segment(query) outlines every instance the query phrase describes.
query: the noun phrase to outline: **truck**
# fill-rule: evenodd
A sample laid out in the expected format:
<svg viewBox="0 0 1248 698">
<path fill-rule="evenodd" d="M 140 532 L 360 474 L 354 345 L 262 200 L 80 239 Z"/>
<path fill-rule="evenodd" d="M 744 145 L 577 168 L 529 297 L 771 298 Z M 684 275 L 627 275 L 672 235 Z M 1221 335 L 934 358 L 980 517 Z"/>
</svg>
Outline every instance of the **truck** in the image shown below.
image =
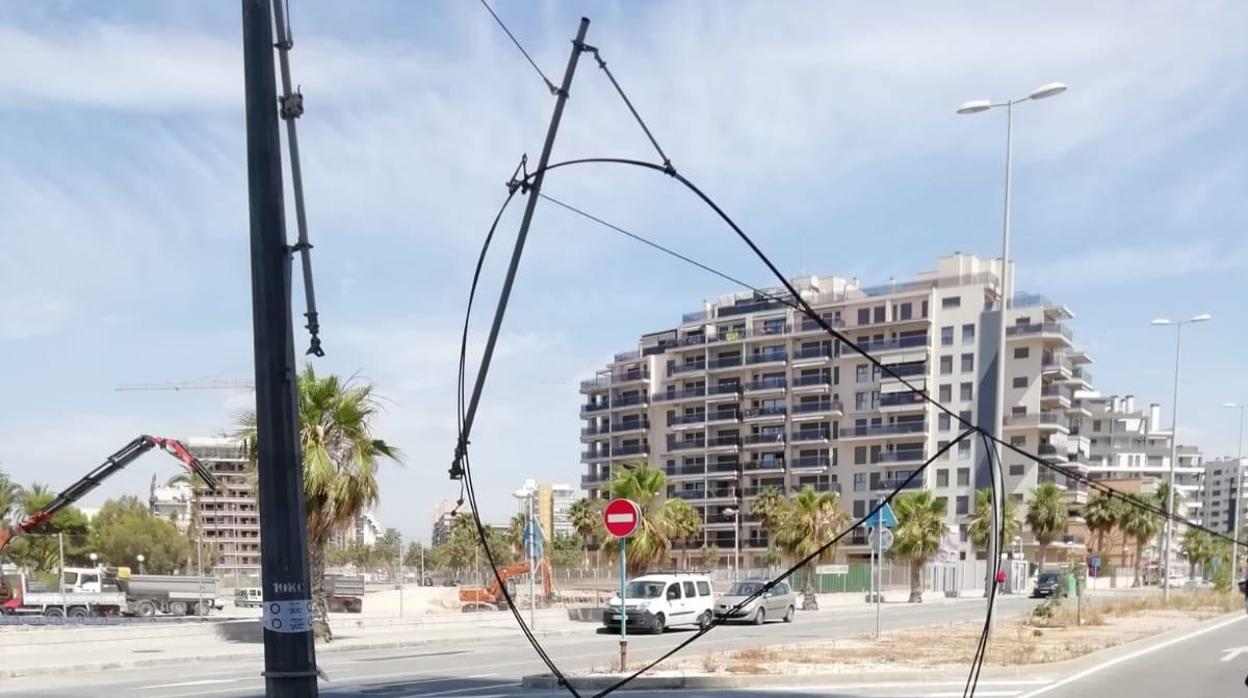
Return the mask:
<svg viewBox="0 0 1248 698">
<path fill-rule="evenodd" d="M 365 588 L 365 582 L 363 576 L 353 576 L 330 574 L 324 577 L 324 587 L 328 602 L 330 612 L 361 613 Z"/>
<path fill-rule="evenodd" d="M 217 593 L 217 578 L 209 576 L 156 575 L 128 575 L 123 572 L 116 577 L 116 583 L 127 599 L 126 613 L 139 617 L 151 617 L 161 613 L 177 616 L 194 615 L 206 615 L 214 607 Z"/>
<path fill-rule="evenodd" d="M 0 613 L 7 615 L 40 615 L 50 618 L 78 618 L 119 616 L 127 611 L 128 605 L 125 593 L 104 583 L 102 572 L 97 570 L 65 568 L 66 582 L 60 591 L 47 590 L 46 585 L 23 574 L 6 575 L 0 585 Z"/>
</svg>

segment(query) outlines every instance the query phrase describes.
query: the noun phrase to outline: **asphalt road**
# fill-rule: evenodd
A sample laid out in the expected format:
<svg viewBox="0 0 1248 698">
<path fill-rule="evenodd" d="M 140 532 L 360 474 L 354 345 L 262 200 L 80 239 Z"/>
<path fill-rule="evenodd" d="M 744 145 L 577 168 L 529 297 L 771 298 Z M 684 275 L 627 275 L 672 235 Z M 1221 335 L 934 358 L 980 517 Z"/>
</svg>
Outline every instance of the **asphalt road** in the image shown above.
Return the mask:
<svg viewBox="0 0 1248 698">
<path fill-rule="evenodd" d="M 520 677 L 546 670 L 522 637 L 503 640 L 416 648 L 324 653 L 318 663 L 330 680 L 321 684 L 321 696 L 405 698 L 445 696 L 472 698 L 520 693 Z M 154 698 L 250 698 L 264 695 L 260 661 L 172 663 L 168 668 L 113 669 L 88 673 L 7 679 L 0 683 L 0 696 L 7 698 L 99 698 L 103 696 L 140 696 Z M 875 612 L 866 607 L 799 614 L 794 624 L 770 623 L 763 626 L 735 625 L 716 628 L 685 651 L 694 653 L 854 636 L 874 629 Z M 610 666 L 618 655 L 617 638 L 587 624 L 583 633 L 546 639 L 542 644 L 561 668 L 571 670 Z M 982 617 L 982 603 L 967 601 L 954 604 L 890 604 L 883 609 L 882 624 L 884 630 L 945 623 Z M 660 636 L 630 635 L 630 660 L 654 659 L 689 636 L 690 631 L 674 630 Z M 1019 613 L 1032 607 L 1035 601 L 1011 597 L 1001 600 L 1002 613 Z"/>
</svg>

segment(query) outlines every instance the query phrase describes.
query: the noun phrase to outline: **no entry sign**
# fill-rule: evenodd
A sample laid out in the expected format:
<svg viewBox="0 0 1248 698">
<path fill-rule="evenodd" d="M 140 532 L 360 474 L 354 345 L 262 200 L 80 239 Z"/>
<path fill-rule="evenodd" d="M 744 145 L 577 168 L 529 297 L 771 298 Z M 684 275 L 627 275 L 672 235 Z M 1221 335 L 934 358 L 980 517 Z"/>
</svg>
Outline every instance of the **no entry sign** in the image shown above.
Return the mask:
<svg viewBox="0 0 1248 698">
<path fill-rule="evenodd" d="M 606 530 L 612 535 L 618 538 L 626 538 L 632 535 L 640 525 L 641 519 L 641 513 L 637 504 L 627 499 L 614 499 L 609 502 L 604 509 L 603 518 Z"/>
</svg>

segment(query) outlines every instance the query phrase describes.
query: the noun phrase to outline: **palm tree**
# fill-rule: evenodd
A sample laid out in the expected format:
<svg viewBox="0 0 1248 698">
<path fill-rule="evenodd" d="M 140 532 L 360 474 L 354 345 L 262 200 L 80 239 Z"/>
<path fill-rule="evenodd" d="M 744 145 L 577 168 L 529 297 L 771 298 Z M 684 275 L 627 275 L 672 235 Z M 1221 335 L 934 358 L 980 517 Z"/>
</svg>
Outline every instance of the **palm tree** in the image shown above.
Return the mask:
<svg viewBox="0 0 1248 698">
<path fill-rule="evenodd" d="M 977 491 L 974 511 L 966 521 L 969 536 L 973 544 L 977 547 L 986 549 L 989 542 L 994 524 L 992 500 L 992 492 L 990 488 L 982 488 Z M 1007 498 L 1004 503 L 1004 531 L 1000 545 L 1005 546 L 1017 536 L 1021 529 L 1021 524 L 1017 516 L 1017 506 L 1014 500 Z"/>
<path fill-rule="evenodd" d="M 0 470 L 0 527 L 6 527 L 11 519 L 17 515 L 23 495 L 23 488 L 6 474 Z"/>
<path fill-rule="evenodd" d="M 371 421 L 381 411 L 371 385 L 352 378 L 344 381 L 333 375 L 319 377 L 309 363 L 298 377 L 297 388 L 306 519 L 313 606 L 313 630 L 317 638 L 333 639 L 327 622 L 328 602 L 324 589 L 325 549 L 334 535 L 380 499 L 376 471 L 379 459 L 384 458 L 399 462 L 401 457 L 398 448 L 372 435 Z M 243 439 L 254 465 L 257 454 L 257 433 L 255 412 L 240 416 L 237 435 Z"/>
<path fill-rule="evenodd" d="M 510 546 L 512 555 L 518 558 L 527 558 L 524 540 L 525 531 L 528 526 L 528 517 L 523 513 L 516 513 L 509 521 L 507 531 L 507 539 Z"/>
<path fill-rule="evenodd" d="M 890 553 L 893 557 L 907 560 L 911 567 L 911 587 L 909 603 L 918 603 L 922 601 L 922 568 L 940 549 L 943 540 L 950 530 L 945 520 L 947 506 L 944 500 L 935 498 L 930 491 L 925 490 L 896 497 L 893 502 L 898 524 L 894 529 L 894 543 Z"/>
<path fill-rule="evenodd" d="M 770 485 L 762 488 L 750 502 L 749 513 L 759 518 L 761 528 L 774 538 L 774 536 L 785 518 L 788 505 L 786 498 L 777 487 Z"/>
<path fill-rule="evenodd" d="M 1026 522 L 1039 547 L 1038 556 L 1040 565 L 1044 566 L 1048 546 L 1060 535 L 1066 531 L 1069 515 L 1063 492 L 1053 482 L 1043 482 L 1032 491 L 1032 498 L 1028 503 Z"/>
<path fill-rule="evenodd" d="M 681 542 L 682 554 L 682 567 L 688 568 L 688 551 L 690 542 L 701 535 L 703 528 L 703 521 L 695 509 L 684 500 L 675 499 L 669 501 L 664 513 L 667 518 L 666 525 L 673 539 Z"/>
<path fill-rule="evenodd" d="M 1145 545 L 1161 530 L 1161 518 L 1145 507 L 1149 506 L 1154 503 L 1151 499 L 1137 494 L 1128 495 L 1137 505 L 1127 506 L 1122 523 L 1124 534 L 1128 534 L 1134 538 L 1136 543 L 1136 555 L 1132 587 L 1139 587 L 1142 583 L 1142 573 L 1143 551 Z"/>
<path fill-rule="evenodd" d="M 775 534 L 777 544 L 795 563 L 814 554 L 828 541 L 835 537 L 849 521 L 849 517 L 839 508 L 839 493 L 830 491 L 817 492 L 813 486 L 807 485 L 793 497 L 784 510 Z M 813 565 L 834 559 L 836 546 L 828 546 L 806 565 L 802 610 L 818 610 L 814 586 Z"/>
<path fill-rule="evenodd" d="M 1104 539 L 1106 534 L 1113 530 L 1117 524 L 1121 507 L 1120 501 L 1106 492 L 1099 492 L 1082 507 L 1080 512 L 1088 529 L 1096 536 L 1097 543 L 1096 548 L 1098 554 L 1104 554 L 1105 550 Z"/>
<path fill-rule="evenodd" d="M 1195 578 L 1195 566 L 1200 565 L 1203 574 L 1209 561 L 1212 557 L 1213 543 L 1209 535 L 1201 529 L 1191 529 L 1185 534 L 1182 545 L 1182 550 L 1189 560 L 1189 577 Z"/>
<path fill-rule="evenodd" d="M 602 500 L 585 498 L 584 497 L 574 502 L 569 508 L 568 515 L 576 533 L 581 539 L 584 545 L 585 557 L 584 566 L 589 567 L 589 549 L 596 537 L 601 538 L 602 522 Z"/>
<path fill-rule="evenodd" d="M 677 500 L 666 499 L 666 477 L 662 470 L 642 463 L 635 463 L 616 470 L 608 486 L 611 497 L 629 499 L 638 505 L 642 514 L 642 520 L 637 531 L 626 540 L 628 571 L 632 574 L 641 573 L 653 565 L 666 561 L 670 554 L 674 533 L 668 511 Z M 609 554 L 618 554 L 619 539 L 611 537 L 605 540 L 602 549 Z"/>
</svg>

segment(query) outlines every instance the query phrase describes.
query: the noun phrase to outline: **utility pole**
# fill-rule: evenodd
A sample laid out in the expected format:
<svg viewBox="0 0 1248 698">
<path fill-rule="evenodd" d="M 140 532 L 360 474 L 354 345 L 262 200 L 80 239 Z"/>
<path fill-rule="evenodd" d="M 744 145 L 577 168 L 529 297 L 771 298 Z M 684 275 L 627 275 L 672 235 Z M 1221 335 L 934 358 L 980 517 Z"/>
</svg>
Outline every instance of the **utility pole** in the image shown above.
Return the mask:
<svg viewBox="0 0 1248 698">
<path fill-rule="evenodd" d="M 242 0 L 245 100 L 247 144 L 256 412 L 257 420 L 258 500 L 260 511 L 264 649 L 266 694 L 267 698 L 316 698 L 318 691 L 311 618 L 311 587 L 308 567 L 302 467 L 299 439 L 291 304 L 291 254 L 285 228 L 271 3 L 267 0 Z"/>
</svg>

